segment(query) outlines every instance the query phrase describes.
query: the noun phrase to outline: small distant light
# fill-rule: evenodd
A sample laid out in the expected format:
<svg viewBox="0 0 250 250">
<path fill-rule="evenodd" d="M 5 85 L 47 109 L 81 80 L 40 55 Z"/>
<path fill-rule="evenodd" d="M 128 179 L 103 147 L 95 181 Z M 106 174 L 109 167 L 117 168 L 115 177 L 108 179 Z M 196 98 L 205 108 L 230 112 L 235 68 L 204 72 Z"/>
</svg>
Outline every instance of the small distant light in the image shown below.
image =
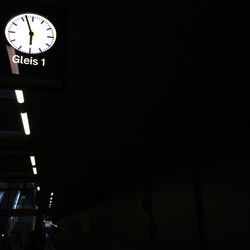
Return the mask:
<svg viewBox="0 0 250 250">
<path fill-rule="evenodd" d="M 53 196 L 53 192 L 51 192 L 51 196 Z"/>
<path fill-rule="evenodd" d="M 4 237 L 4 234 L 2 234 L 2 237 Z"/>
<path fill-rule="evenodd" d="M 36 165 L 35 156 L 30 156 L 30 160 L 33 167 L 34 166 Z"/>
<path fill-rule="evenodd" d="M 50 197 L 51 202 L 53 199 L 53 197 Z"/>
<path fill-rule="evenodd" d="M 33 169 L 33 174 L 36 175 L 37 175 L 37 168 L 35 167 L 31 168 Z"/>
<path fill-rule="evenodd" d="M 37 186 L 37 191 L 40 191 L 40 186 Z"/>
</svg>

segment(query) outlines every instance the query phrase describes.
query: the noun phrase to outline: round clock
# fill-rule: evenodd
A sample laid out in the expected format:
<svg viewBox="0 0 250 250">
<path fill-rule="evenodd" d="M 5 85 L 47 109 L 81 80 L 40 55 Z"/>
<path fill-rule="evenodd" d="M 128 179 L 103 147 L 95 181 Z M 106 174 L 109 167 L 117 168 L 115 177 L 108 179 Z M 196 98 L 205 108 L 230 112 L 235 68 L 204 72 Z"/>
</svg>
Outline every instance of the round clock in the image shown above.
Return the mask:
<svg viewBox="0 0 250 250">
<path fill-rule="evenodd" d="M 10 44 L 13 47 L 17 50 L 24 53 L 31 54 L 39 54 L 44 52 L 50 49 L 54 44 L 56 40 L 57 34 L 56 30 L 53 24 L 45 17 L 38 14 L 32 13 L 24 13 L 15 16 L 9 20 L 5 27 L 5 35 L 7 40 Z"/>
</svg>

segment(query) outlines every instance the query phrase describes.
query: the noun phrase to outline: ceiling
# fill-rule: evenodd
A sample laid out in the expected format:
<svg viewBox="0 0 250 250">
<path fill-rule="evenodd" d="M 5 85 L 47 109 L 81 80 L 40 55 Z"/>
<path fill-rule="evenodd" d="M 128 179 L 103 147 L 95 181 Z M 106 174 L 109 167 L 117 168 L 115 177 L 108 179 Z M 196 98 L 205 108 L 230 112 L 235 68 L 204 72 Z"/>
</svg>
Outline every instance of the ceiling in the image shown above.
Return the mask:
<svg viewBox="0 0 250 250">
<path fill-rule="evenodd" d="M 216 160 L 220 155 L 247 150 L 244 138 L 249 137 L 247 118 L 249 101 L 243 89 L 244 69 L 246 60 L 242 59 L 243 69 L 235 64 L 234 60 L 241 58 L 241 54 L 237 50 L 239 43 L 243 48 L 245 40 L 234 39 L 227 45 L 231 52 L 231 56 L 228 60 L 223 57 L 228 54 L 217 47 L 224 42 L 222 35 L 216 43 L 209 43 L 206 33 L 201 31 L 198 20 L 204 22 L 205 7 L 200 6 L 199 13 L 191 8 L 186 13 L 186 7 L 176 9 L 166 17 L 162 10 L 159 16 L 152 10 L 131 10 L 126 14 L 127 6 L 118 6 L 115 13 L 103 5 L 93 1 L 82 3 L 85 7 L 80 9 L 78 1 L 65 2 L 48 0 L 43 3 L 65 7 L 68 11 L 68 25 L 67 49 L 63 52 L 66 65 L 66 72 L 62 87 L 24 88 L 25 105 L 20 106 L 16 101 L 14 92 L 3 92 L 0 101 L 1 126 L 0 143 L 1 179 L 22 178 L 32 178 L 42 189 L 37 195 L 39 207 L 44 210 L 48 207 L 50 192 L 54 192 L 54 201 L 51 211 L 59 211 L 62 215 L 84 206 L 91 201 L 98 200 L 109 192 L 113 192 L 129 182 L 146 174 L 158 165 L 166 166 L 190 159 L 203 159 Z M 31 130 L 31 136 L 24 135 L 20 116 L 22 108 L 28 111 Z M 28 158 L 32 153 L 36 156 L 38 175 L 33 176 Z M 241 81 L 235 83 L 240 71 Z M 83 45 L 79 42 L 79 38 L 84 39 Z M 217 56 L 217 60 L 213 61 L 213 56 Z"/>
</svg>

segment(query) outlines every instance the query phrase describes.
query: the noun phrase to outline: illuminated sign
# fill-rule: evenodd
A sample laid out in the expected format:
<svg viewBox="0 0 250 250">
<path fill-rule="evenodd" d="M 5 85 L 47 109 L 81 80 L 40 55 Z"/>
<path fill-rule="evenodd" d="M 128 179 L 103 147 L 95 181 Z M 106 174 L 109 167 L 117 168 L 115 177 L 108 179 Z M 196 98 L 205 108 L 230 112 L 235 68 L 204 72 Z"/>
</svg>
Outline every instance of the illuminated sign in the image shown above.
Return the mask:
<svg viewBox="0 0 250 250">
<path fill-rule="evenodd" d="M 62 88 L 66 77 L 67 47 L 67 36 L 68 38 L 67 20 L 68 14 L 66 9 L 57 6 L 33 3 L 26 4 L 22 3 L 15 5 L 0 9 L 1 20 L 0 25 L 0 86 L 6 88 L 35 88 L 39 87 L 58 88 Z"/>
</svg>

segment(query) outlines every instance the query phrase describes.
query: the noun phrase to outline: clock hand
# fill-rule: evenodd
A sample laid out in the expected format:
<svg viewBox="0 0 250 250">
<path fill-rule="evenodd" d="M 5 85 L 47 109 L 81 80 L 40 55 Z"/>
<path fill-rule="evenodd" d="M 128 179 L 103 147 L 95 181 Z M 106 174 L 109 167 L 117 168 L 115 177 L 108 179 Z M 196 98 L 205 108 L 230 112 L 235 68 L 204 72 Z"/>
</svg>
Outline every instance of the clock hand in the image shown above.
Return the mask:
<svg viewBox="0 0 250 250">
<path fill-rule="evenodd" d="M 30 24 L 28 20 L 27 15 L 25 15 L 26 20 L 28 25 L 30 38 L 29 44 L 32 45 L 32 39 L 34 34 L 31 29 Z"/>
<path fill-rule="evenodd" d="M 33 32 L 31 36 L 30 34 L 30 40 L 29 44 L 32 45 Z"/>
</svg>

